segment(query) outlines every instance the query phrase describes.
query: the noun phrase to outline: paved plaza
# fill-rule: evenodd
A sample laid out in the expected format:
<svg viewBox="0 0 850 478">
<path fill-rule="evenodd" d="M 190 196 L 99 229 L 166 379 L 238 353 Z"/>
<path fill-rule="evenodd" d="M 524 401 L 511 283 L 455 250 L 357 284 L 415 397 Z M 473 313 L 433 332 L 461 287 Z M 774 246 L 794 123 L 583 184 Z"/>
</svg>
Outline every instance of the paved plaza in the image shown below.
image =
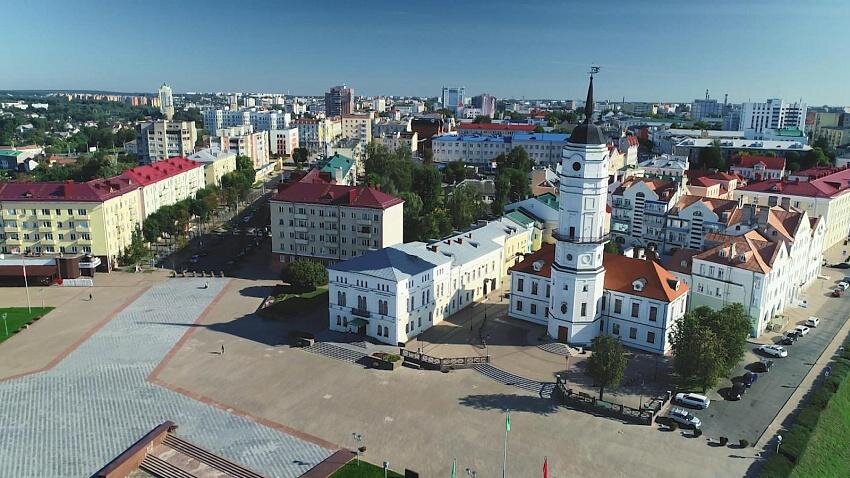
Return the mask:
<svg viewBox="0 0 850 478">
<path fill-rule="evenodd" d="M 179 425 L 178 434 L 229 459 L 272 477 L 296 477 L 333 453 L 329 443 L 307 441 L 256 421 L 148 382 L 147 378 L 170 350 L 230 282 L 226 279 L 174 279 L 154 285 L 52 367 L 44 371 L 0 382 L 0 476 L 21 478 L 78 477 L 91 475 L 156 425 L 170 419 Z M 229 351 L 222 357 L 218 343 L 202 353 L 209 359 L 227 360 Z M 201 366 L 192 373 L 198 377 L 207 376 L 210 367 Z M 12 348 L 0 347 L 0 361 L 5 360 Z M 224 376 L 216 386 L 230 389 L 232 385 Z M 14 347 L 16 341 L 32 337 L 16 337 L 7 342 Z M 245 395 L 252 395 L 249 390 L 241 389 Z M 50 315 L 37 325 L 51 320 Z M 202 287 L 207 280 L 210 288 Z M 105 315 L 91 320 L 103 320 Z"/>
</svg>

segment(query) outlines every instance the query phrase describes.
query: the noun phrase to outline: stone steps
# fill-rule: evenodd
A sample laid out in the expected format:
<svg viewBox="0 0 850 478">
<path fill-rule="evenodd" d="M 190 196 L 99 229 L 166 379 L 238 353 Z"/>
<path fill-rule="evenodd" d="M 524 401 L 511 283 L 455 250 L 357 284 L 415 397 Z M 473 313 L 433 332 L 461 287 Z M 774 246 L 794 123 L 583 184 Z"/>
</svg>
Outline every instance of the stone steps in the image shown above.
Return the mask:
<svg viewBox="0 0 850 478">
<path fill-rule="evenodd" d="M 347 348 L 323 342 L 316 342 L 313 346 L 303 348 L 305 351 L 349 363 L 356 363 L 365 357 L 367 357 L 367 354 L 354 351 Z"/>
<path fill-rule="evenodd" d="M 489 364 L 483 364 L 472 367 L 477 371 L 485 376 L 503 384 L 515 387 L 538 394 L 541 398 L 551 398 L 555 385 L 553 382 L 540 382 L 515 375 L 497 368 Z"/>
<path fill-rule="evenodd" d="M 263 476 L 234 463 L 182 439 L 174 435 L 168 434 L 162 443 L 185 455 L 224 473 L 235 478 L 264 478 Z"/>
<path fill-rule="evenodd" d="M 140 469 L 158 478 L 197 478 L 192 474 L 187 472 L 153 455 L 148 454 L 139 465 Z"/>
</svg>

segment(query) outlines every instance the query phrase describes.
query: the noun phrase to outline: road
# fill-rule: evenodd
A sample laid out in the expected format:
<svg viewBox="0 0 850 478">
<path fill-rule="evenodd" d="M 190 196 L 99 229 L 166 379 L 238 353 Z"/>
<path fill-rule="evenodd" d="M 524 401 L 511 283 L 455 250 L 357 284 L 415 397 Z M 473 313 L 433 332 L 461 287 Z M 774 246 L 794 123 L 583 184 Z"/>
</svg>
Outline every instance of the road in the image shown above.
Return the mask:
<svg viewBox="0 0 850 478">
<path fill-rule="evenodd" d="M 825 299 L 820 307 L 810 310 L 809 314 L 822 318 L 819 327 L 810 329 L 809 334 L 801 338 L 793 345 L 787 346 L 788 358 L 775 358 L 758 355 L 754 350 L 758 345 L 754 343 L 749 343 L 746 358 L 734 372 L 733 377 L 740 376 L 746 371 L 745 367 L 762 358 L 767 358 L 774 361 L 774 365 L 769 373 L 761 373 L 757 381 L 739 401 L 727 401 L 713 394 L 711 406 L 706 410 L 693 412 L 702 420 L 704 433 L 711 437 L 725 436 L 736 441 L 742 437 L 753 443 L 760 437 L 815 363 L 818 358 L 847 320 L 850 309 L 850 299 L 846 297 Z M 821 290 L 811 292 L 820 295 Z M 728 382 L 721 387 L 730 386 Z"/>
</svg>

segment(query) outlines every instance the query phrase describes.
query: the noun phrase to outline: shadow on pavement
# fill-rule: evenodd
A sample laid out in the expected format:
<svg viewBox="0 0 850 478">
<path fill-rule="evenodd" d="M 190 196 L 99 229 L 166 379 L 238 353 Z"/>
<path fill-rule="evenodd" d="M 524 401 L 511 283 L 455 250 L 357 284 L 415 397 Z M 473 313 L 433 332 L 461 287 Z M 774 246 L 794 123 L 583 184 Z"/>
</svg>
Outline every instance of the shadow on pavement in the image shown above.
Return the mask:
<svg viewBox="0 0 850 478">
<path fill-rule="evenodd" d="M 558 410 L 559 406 L 555 400 L 548 398 L 544 398 L 511 394 L 489 394 L 487 395 L 469 395 L 458 400 L 461 405 L 480 410 L 495 410 L 528 412 L 546 415 L 553 413 Z"/>
</svg>

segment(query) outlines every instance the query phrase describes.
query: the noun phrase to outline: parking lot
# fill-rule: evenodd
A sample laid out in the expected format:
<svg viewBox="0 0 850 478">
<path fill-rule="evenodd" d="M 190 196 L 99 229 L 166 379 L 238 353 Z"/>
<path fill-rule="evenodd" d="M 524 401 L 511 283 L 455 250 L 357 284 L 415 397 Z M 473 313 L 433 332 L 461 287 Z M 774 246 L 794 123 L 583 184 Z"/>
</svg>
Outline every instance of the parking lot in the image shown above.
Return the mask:
<svg viewBox="0 0 850 478">
<path fill-rule="evenodd" d="M 792 310 L 794 319 L 789 322 L 788 329 L 800 324 L 809 316 L 815 316 L 821 319 L 818 327 L 810 329 L 809 333 L 784 349 L 788 350 L 788 356 L 784 358 L 770 357 L 754 350 L 762 343 L 775 343 L 780 338 L 774 334 L 748 344 L 745 359 L 733 373 L 733 378 L 739 377 L 749 370 L 753 363 L 763 359 L 771 360 L 775 363 L 768 373 L 760 373 L 758 379 L 739 401 L 729 401 L 722 396 L 732 384 L 728 379 L 720 385 L 720 393 L 709 393 L 712 403 L 708 409 L 692 411 L 702 420 L 702 428 L 708 436 L 726 436 L 732 440 L 745 439 L 752 443 L 758 440 L 797 388 L 824 350 L 847 320 L 850 312 L 849 297 L 831 298 L 828 293 L 833 287 L 835 281 L 843 277 L 845 271 L 824 268 L 823 273 L 829 275 L 829 280 L 818 279 L 808 292 L 809 308 Z"/>
</svg>

